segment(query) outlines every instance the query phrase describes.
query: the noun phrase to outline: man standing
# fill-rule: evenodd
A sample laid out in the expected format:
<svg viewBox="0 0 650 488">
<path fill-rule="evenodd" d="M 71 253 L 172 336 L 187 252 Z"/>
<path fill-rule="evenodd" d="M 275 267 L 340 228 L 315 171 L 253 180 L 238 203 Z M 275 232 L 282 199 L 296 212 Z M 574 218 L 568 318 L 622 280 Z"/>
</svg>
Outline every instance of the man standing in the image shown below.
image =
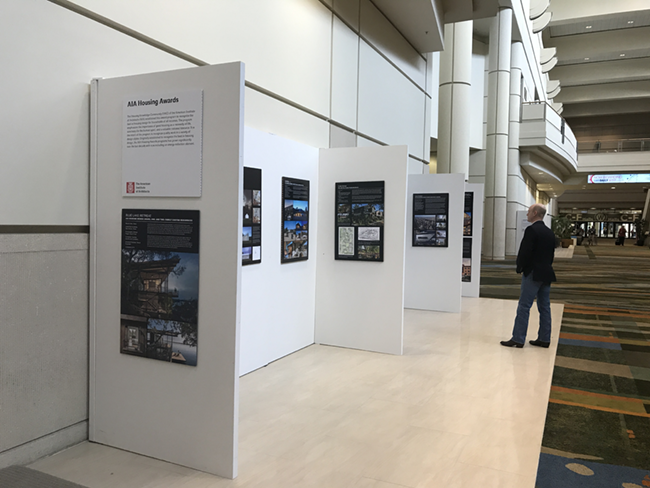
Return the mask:
<svg viewBox="0 0 650 488">
<path fill-rule="evenodd" d="M 552 265 L 555 247 L 555 234 L 545 225 L 542 220 L 546 213 L 545 207 L 539 204 L 532 204 L 528 210 L 527 218 L 531 225 L 525 231 L 519 250 L 517 258 L 517 273 L 523 273 L 520 296 L 511 341 L 500 341 L 503 346 L 520 348 L 524 346 L 528 325 L 530 309 L 536 297 L 540 320 L 538 338 L 529 342 L 533 345 L 546 348 L 550 346 L 551 330 L 550 285 L 556 278 Z"/>
</svg>

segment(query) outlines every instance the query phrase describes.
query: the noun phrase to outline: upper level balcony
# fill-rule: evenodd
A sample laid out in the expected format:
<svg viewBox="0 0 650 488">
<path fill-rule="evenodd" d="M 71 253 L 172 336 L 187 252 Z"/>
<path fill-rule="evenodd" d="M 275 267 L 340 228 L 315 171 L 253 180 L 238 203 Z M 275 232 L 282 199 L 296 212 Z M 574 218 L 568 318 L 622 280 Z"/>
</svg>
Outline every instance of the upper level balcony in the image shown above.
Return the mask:
<svg viewBox="0 0 650 488">
<path fill-rule="evenodd" d="M 578 168 L 577 140 L 565 120 L 546 102 L 522 103 L 521 125 L 519 141 L 520 150 L 531 154 L 531 158 L 522 158 L 522 166 L 530 166 L 533 171 L 546 173 L 559 182 L 565 181 L 570 175 L 575 174 Z"/>
<path fill-rule="evenodd" d="M 581 172 L 591 173 L 612 172 L 648 172 L 650 168 L 650 139 L 644 138 L 631 139 L 585 140 L 580 142 L 578 148 L 579 152 L 578 169 Z"/>
</svg>

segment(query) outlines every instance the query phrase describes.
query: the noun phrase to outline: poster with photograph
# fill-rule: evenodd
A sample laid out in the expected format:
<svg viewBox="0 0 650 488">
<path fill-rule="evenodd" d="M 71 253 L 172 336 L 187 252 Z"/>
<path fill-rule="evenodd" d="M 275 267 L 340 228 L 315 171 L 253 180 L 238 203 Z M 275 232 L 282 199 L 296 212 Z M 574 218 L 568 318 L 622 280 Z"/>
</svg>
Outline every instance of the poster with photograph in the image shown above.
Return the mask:
<svg viewBox="0 0 650 488">
<path fill-rule="evenodd" d="M 262 216 L 261 209 L 261 196 L 262 170 L 257 168 L 243 167 L 243 180 L 242 245 L 242 265 L 257 264 L 261 262 L 261 220 Z"/>
<path fill-rule="evenodd" d="M 335 259 L 367 261 L 383 261 L 384 204 L 384 182 L 380 181 L 368 182 L 336 183 L 336 228 Z"/>
<path fill-rule="evenodd" d="M 120 348 L 121 353 L 196 367 L 197 361 L 199 278 L 199 234 L 200 212 L 195 210 L 160 210 L 122 209 L 122 216 Z"/>
<path fill-rule="evenodd" d="M 464 236 L 472 236 L 472 232 L 473 222 L 472 218 L 473 214 L 473 202 L 474 192 L 465 192 L 464 208 L 464 212 L 463 233 Z"/>
<path fill-rule="evenodd" d="M 462 271 L 462 282 L 471 282 L 471 273 L 472 251 L 472 238 L 464 238 L 463 241 Z"/>
<path fill-rule="evenodd" d="M 296 261 L 308 260 L 309 205 L 309 188 L 310 182 L 306 180 L 284 177 L 282 177 L 282 224 L 281 263 L 288 263 Z"/>
<path fill-rule="evenodd" d="M 419 247 L 448 247 L 448 217 L 449 193 L 429 193 L 425 194 L 413 194 L 413 234 L 412 245 Z"/>
</svg>

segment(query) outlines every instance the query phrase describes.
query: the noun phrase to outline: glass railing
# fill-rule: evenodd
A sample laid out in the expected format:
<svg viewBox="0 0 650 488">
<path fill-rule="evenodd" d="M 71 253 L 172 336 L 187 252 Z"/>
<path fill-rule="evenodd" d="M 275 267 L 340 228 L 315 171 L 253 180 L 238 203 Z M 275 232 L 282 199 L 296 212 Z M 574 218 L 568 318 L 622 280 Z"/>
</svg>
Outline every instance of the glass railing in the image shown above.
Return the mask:
<svg viewBox="0 0 650 488">
<path fill-rule="evenodd" d="M 578 153 L 606 153 L 627 152 L 650 151 L 650 139 L 623 139 L 621 140 L 597 141 L 586 141 L 578 142 Z"/>
</svg>

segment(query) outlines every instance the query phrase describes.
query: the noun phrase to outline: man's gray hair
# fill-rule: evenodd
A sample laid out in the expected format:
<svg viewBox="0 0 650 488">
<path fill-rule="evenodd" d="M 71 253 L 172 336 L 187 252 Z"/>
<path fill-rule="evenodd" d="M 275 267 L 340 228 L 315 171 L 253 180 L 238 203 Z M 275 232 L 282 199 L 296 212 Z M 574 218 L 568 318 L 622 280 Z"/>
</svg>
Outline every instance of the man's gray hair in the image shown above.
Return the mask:
<svg viewBox="0 0 650 488">
<path fill-rule="evenodd" d="M 547 211 L 545 206 L 536 203 L 531 206 L 535 215 L 541 218 L 545 216 Z"/>
</svg>

